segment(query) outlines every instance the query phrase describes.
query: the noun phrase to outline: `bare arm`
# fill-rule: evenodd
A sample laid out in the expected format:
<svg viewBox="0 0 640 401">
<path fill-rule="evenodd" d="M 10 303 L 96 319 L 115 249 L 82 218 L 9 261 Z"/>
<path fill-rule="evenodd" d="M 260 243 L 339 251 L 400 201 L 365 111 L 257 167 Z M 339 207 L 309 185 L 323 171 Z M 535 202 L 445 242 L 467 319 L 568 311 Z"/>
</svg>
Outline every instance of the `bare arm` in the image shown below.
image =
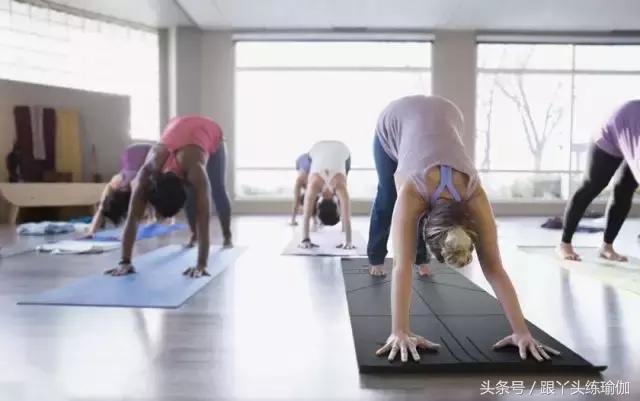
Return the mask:
<svg viewBox="0 0 640 401">
<path fill-rule="evenodd" d="M 350 205 L 350 199 L 347 187 L 346 183 L 336 186 L 336 194 L 340 202 L 341 212 L 341 217 L 343 229 L 345 233 L 345 246 L 352 246 L 352 230 L 351 226 Z"/>
<path fill-rule="evenodd" d="M 307 191 L 305 197 L 304 205 L 303 228 L 303 240 L 309 239 L 310 223 L 310 219 L 313 213 L 314 208 L 314 204 L 322 188 L 322 184 L 312 180 L 309 180 L 307 187 Z"/>
<path fill-rule="evenodd" d="M 198 238 L 197 233 L 197 211 L 194 219 L 188 217 L 187 220 L 190 230 L 191 234 L 191 238 L 187 246 L 190 247 L 194 246 L 197 239 Z M 196 209 L 198 206 L 197 196 L 195 201 L 196 205 Z M 196 196 L 195 194 L 192 196 Z"/>
<path fill-rule="evenodd" d="M 134 243 L 136 236 L 138 223 L 143 216 L 146 207 L 148 203 L 148 199 L 147 195 L 149 178 L 153 173 L 161 170 L 170 153 L 164 146 L 157 144 L 148 153 L 144 164 L 138 172 L 132 183 L 132 192 L 128 215 L 125 223 L 122 240 L 122 261 L 130 261 Z"/>
<path fill-rule="evenodd" d="M 148 186 L 150 175 L 161 169 L 169 154 L 167 150 L 161 145 L 156 145 L 151 150 L 147 156 L 145 163 L 139 171 L 131 184 L 132 193 L 128 212 L 121 241 L 121 260 L 117 268 L 107 270 L 104 274 L 119 276 L 135 272 L 131 263 L 131 259 L 133 248 L 135 242 L 138 224 L 144 215 L 145 209 L 148 203 Z"/>
<path fill-rule="evenodd" d="M 480 187 L 468 202 L 468 208 L 475 225 L 478 236 L 476 247 L 479 261 L 485 277 L 494 290 L 497 297 L 500 302 L 514 333 L 525 334 L 529 333 L 513 286 L 502 264 L 497 239 L 497 231 L 491 206 L 483 189 Z"/>
<path fill-rule="evenodd" d="M 196 207 L 196 220 L 195 227 L 198 240 L 198 252 L 197 269 L 203 270 L 207 268 L 210 244 L 209 228 L 210 222 L 211 198 L 211 190 L 207 173 L 203 164 L 198 164 L 189 170 L 187 178 L 193 186 L 195 191 Z"/>
<path fill-rule="evenodd" d="M 306 178 L 300 175 L 296 179 L 295 186 L 294 184 L 293 199 L 292 215 L 291 222 L 294 225 L 296 221 L 296 217 L 298 209 L 299 200 Z"/>
<path fill-rule="evenodd" d="M 410 333 L 410 321 L 409 317 L 412 292 L 412 267 L 415 260 L 416 250 L 416 228 L 419 218 L 426 210 L 426 204 L 416 191 L 412 189 L 407 185 L 403 185 L 399 192 L 393 213 L 391 229 L 394 253 L 394 267 L 392 273 L 391 305 L 392 311 L 392 334 L 405 333 Z"/>
<path fill-rule="evenodd" d="M 109 195 L 113 193 L 114 189 L 113 183 L 114 179 L 112 179 L 111 182 L 106 185 L 104 189 L 97 209 L 94 215 L 89 229 L 87 235 L 91 236 L 97 232 L 102 225 L 104 221 L 104 214 L 103 216 L 104 208 L 104 201 Z"/>
<path fill-rule="evenodd" d="M 122 262 L 130 263 L 136 236 L 138 223 L 143 216 L 148 201 L 147 194 L 147 183 L 151 170 L 143 168 L 139 172 L 136 178 L 132 184 L 132 192 L 129 210 L 123 231 L 121 257 Z"/>
<path fill-rule="evenodd" d="M 419 335 L 412 333 L 410 327 L 410 308 L 412 292 L 412 266 L 415 259 L 416 229 L 419 218 L 427 209 L 426 203 L 413 187 L 405 184 L 401 186 L 393 212 L 391 232 L 393 237 L 394 255 L 394 266 L 392 274 L 391 302 L 392 316 L 392 331 L 384 346 L 377 350 L 376 354 L 380 356 L 388 352 L 388 360 L 393 361 L 399 352 L 401 361 L 407 362 L 409 352 L 415 362 L 421 360 L 417 348 L 436 350 L 440 348 L 439 344 L 430 341 Z"/>
</svg>

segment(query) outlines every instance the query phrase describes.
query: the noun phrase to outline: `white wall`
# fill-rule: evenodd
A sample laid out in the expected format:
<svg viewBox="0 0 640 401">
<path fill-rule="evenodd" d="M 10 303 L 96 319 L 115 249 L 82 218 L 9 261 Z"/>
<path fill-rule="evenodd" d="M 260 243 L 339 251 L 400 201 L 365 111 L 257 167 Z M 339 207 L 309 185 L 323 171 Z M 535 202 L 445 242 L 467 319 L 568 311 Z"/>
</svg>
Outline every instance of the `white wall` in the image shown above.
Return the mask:
<svg viewBox="0 0 640 401">
<path fill-rule="evenodd" d="M 169 112 L 171 116 L 191 114 L 199 114 L 201 110 L 200 97 L 202 81 L 201 69 L 202 47 L 202 32 L 195 28 L 184 28 L 173 28 L 169 31 L 171 36 L 169 49 L 171 62 L 170 65 L 174 71 L 173 79 L 170 83 L 170 93 L 173 98 Z"/>
<path fill-rule="evenodd" d="M 433 94 L 447 98 L 457 105 L 462 111 L 464 118 L 464 132 L 463 141 L 467 149 L 468 154 L 473 157 L 475 150 L 475 116 L 476 72 L 476 36 L 474 32 L 462 31 L 440 31 L 435 33 L 435 39 L 432 49 L 432 82 Z"/>
<path fill-rule="evenodd" d="M 222 128 L 227 148 L 227 160 L 226 183 L 228 192 L 232 195 L 234 186 L 233 174 L 234 158 L 235 149 L 234 145 L 235 89 L 235 52 L 231 33 L 225 32 L 204 32 L 201 45 L 202 52 L 201 63 L 201 92 L 200 104 L 202 114 L 215 120 Z"/>
<path fill-rule="evenodd" d="M 129 97 L 32 84 L 5 80 L 0 80 L 0 154 L 2 158 L 0 165 L 0 181 L 6 181 L 8 177 L 4 161 L 7 154 L 11 150 L 15 137 L 15 126 L 13 114 L 13 108 L 17 105 L 37 105 L 54 108 L 72 109 L 79 112 L 81 136 L 82 136 L 85 179 L 89 179 L 89 167 L 91 146 L 95 145 L 97 150 L 98 172 L 106 178 L 119 170 L 120 158 L 120 153 L 131 141 L 129 137 L 130 117 Z"/>
</svg>

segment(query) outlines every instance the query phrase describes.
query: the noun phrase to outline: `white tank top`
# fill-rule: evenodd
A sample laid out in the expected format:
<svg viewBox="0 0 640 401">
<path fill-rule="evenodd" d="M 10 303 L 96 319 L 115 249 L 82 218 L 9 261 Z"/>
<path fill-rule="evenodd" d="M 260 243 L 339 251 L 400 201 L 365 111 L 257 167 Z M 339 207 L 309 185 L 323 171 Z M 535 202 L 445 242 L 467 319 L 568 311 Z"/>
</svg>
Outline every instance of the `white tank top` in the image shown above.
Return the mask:
<svg viewBox="0 0 640 401">
<path fill-rule="evenodd" d="M 311 160 L 310 174 L 317 174 L 324 179 L 325 185 L 329 186 L 332 179 L 338 174 L 342 174 L 346 176 L 346 163 L 350 156 L 350 152 L 347 146 L 343 143 L 339 141 L 322 141 L 315 143 L 309 152 L 309 156 Z"/>
</svg>

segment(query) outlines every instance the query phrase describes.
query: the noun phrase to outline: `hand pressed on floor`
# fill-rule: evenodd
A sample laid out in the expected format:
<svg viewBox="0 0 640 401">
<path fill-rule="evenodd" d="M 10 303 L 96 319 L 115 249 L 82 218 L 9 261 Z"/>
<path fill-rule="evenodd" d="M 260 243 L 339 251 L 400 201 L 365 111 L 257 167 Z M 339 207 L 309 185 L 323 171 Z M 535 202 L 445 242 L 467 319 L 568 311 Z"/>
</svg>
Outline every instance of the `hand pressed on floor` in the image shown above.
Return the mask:
<svg viewBox="0 0 640 401">
<path fill-rule="evenodd" d="M 393 362 L 399 351 L 401 362 L 408 362 L 408 353 L 410 353 L 414 361 L 420 361 L 420 356 L 418 352 L 418 348 L 429 350 L 436 351 L 440 348 L 439 344 L 430 341 L 421 336 L 412 333 L 400 332 L 399 333 L 390 335 L 387 340 L 384 346 L 377 350 L 376 355 L 381 356 L 388 352 L 388 360 Z"/>
<path fill-rule="evenodd" d="M 495 350 L 509 346 L 513 346 L 518 348 L 519 354 L 522 360 L 526 359 L 528 354 L 530 354 L 539 362 L 546 360 L 550 360 L 551 358 L 550 354 L 557 356 L 560 355 L 560 352 L 552 348 L 541 343 L 532 337 L 531 333 L 519 334 L 514 333 L 498 341 L 493 347 Z"/>
<path fill-rule="evenodd" d="M 195 267 L 191 267 L 187 269 L 183 272 L 183 275 L 193 278 L 199 278 L 205 276 L 210 276 L 206 269 L 206 266 L 197 266 Z"/>
</svg>

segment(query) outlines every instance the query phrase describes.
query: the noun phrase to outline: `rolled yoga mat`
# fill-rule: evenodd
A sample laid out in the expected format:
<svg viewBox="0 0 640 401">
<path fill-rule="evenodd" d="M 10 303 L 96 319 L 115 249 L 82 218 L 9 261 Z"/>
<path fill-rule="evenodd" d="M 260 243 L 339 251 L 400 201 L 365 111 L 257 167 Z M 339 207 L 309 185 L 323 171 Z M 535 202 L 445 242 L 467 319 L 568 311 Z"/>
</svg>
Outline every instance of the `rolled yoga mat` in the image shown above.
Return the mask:
<svg viewBox="0 0 640 401">
<path fill-rule="evenodd" d="M 14 109 L 14 117 L 16 133 L 16 138 L 20 156 L 19 165 L 22 177 L 27 182 L 37 182 L 42 181 L 43 171 L 41 163 L 37 162 L 34 157 L 33 150 L 33 138 L 32 133 L 30 108 L 27 106 L 16 106 Z"/>
<path fill-rule="evenodd" d="M 44 108 L 42 116 L 42 128 L 44 139 L 45 154 L 46 156 L 43 165 L 44 171 L 55 170 L 56 152 L 56 111 L 51 108 Z"/>
<path fill-rule="evenodd" d="M 403 363 L 399 361 L 389 362 L 386 356 L 377 357 L 375 351 L 383 346 L 390 333 L 391 323 L 390 293 L 391 289 L 390 274 L 385 277 L 374 277 L 368 274 L 368 264 L 366 259 L 342 259 L 342 268 L 358 365 L 361 373 L 462 372 L 499 372 L 518 373 L 541 372 L 595 372 L 604 370 L 606 366 L 594 366 L 534 325 L 527 322 L 533 336 L 542 343 L 560 351 L 562 355 L 545 362 L 538 362 L 533 359 L 521 360 L 516 348 L 493 350 L 492 345 L 512 332 L 497 300 L 462 275 L 443 265 L 432 263 L 433 276 L 424 278 L 414 278 L 411 308 L 411 328 L 413 332 L 442 345 L 438 352 L 421 352 L 421 361 Z M 391 272 L 391 260 L 387 258 L 386 267 Z"/>
<path fill-rule="evenodd" d="M 244 249 L 240 248 L 224 249 L 212 247 L 209 258 L 208 271 L 211 275 L 195 279 L 182 275 L 184 270 L 195 265 L 197 257 L 197 248 L 186 249 L 179 245 L 170 245 L 134 258 L 133 262 L 137 273 L 119 277 L 100 274 L 85 278 L 57 289 L 53 289 L 40 294 L 28 297 L 17 303 L 21 305 L 95 306 L 141 308 L 167 308 L 174 309 L 181 306 L 218 275 L 235 262 Z M 102 266 L 104 270 L 115 267 L 116 262 L 112 261 L 108 265 Z"/>
<path fill-rule="evenodd" d="M 79 127 L 79 117 L 77 111 L 67 110 L 56 110 L 56 126 L 55 149 L 55 165 L 57 171 L 71 173 L 73 182 L 79 182 L 83 180 L 82 159 L 82 150 Z"/>
</svg>

